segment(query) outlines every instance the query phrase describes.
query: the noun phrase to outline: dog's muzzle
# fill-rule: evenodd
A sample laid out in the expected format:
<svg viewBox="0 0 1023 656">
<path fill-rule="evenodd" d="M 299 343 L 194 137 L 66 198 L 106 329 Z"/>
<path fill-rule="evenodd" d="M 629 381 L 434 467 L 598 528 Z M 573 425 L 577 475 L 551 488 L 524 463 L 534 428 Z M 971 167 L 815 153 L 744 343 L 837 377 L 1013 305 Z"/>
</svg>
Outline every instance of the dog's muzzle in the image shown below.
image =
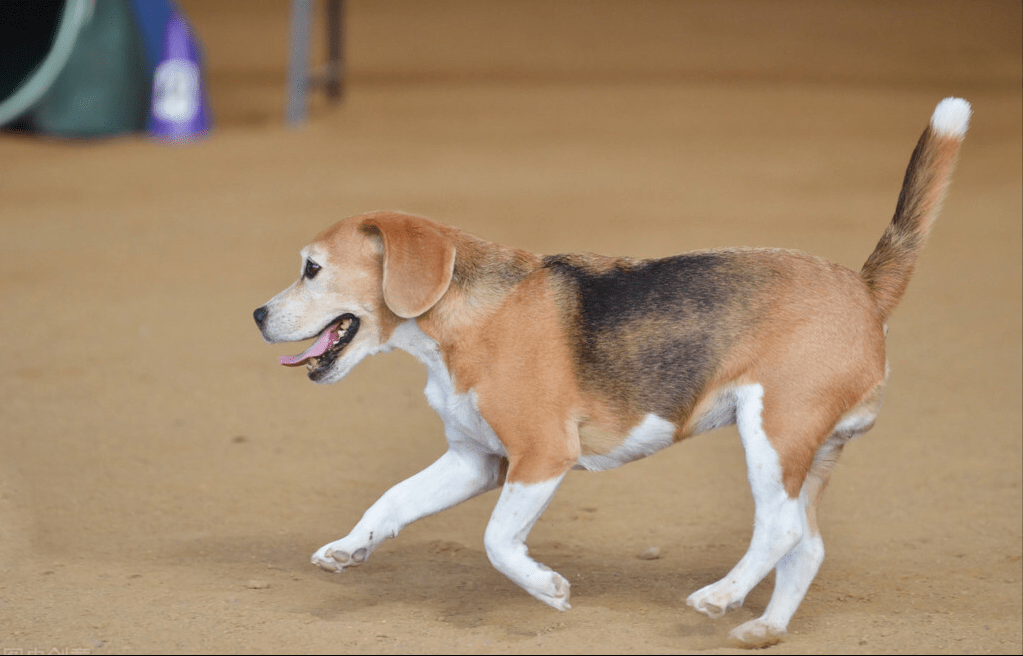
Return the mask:
<svg viewBox="0 0 1023 656">
<path fill-rule="evenodd" d="M 346 313 L 329 322 L 325 328 L 321 330 L 313 344 L 302 353 L 292 356 L 280 356 L 279 363 L 285 366 L 296 366 L 307 365 L 309 379 L 316 381 L 326 373 L 354 338 L 360 326 L 360 319 L 352 313 Z M 269 312 L 264 305 L 253 312 L 253 317 L 265 338 L 265 326 Z"/>
</svg>

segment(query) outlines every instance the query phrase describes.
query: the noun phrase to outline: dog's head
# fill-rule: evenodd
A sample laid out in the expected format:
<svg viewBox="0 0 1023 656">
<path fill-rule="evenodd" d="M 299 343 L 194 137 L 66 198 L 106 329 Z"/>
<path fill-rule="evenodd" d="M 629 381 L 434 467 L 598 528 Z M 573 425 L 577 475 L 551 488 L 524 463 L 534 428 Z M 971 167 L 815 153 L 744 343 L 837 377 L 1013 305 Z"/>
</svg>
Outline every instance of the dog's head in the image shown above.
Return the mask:
<svg viewBox="0 0 1023 656">
<path fill-rule="evenodd" d="M 302 263 L 299 279 L 253 313 L 265 341 L 272 343 L 316 339 L 301 355 L 280 357 L 280 363 L 289 366 L 307 365 L 309 379 L 326 384 L 340 380 L 364 357 L 391 348 L 389 341 L 394 330 L 403 321 L 415 319 L 431 309 L 443 297 L 451 283 L 456 247 L 440 225 L 421 217 L 391 212 L 375 212 L 344 220 L 322 233 L 301 251 Z"/>
</svg>

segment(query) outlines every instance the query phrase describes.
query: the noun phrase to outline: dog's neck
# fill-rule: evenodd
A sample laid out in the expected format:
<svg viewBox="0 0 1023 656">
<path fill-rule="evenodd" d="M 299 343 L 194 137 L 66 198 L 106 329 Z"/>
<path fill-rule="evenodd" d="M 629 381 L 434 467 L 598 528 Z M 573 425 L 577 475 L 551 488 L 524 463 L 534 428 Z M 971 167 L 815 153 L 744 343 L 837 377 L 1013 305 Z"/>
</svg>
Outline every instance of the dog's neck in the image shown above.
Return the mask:
<svg viewBox="0 0 1023 656">
<path fill-rule="evenodd" d="M 389 341 L 389 345 L 409 353 L 423 364 L 431 375 L 440 374 L 449 375 L 438 342 L 423 331 L 415 319 L 408 319 L 395 328 Z"/>
</svg>

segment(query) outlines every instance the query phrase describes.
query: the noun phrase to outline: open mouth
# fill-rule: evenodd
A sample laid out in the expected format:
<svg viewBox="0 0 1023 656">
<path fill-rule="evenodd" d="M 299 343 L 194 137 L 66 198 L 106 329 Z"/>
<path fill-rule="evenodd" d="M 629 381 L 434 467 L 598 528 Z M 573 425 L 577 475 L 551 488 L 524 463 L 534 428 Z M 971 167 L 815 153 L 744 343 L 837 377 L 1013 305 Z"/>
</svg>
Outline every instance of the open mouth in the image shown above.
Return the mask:
<svg viewBox="0 0 1023 656">
<path fill-rule="evenodd" d="M 307 368 L 309 377 L 314 380 L 328 370 L 355 336 L 358 330 L 360 321 L 355 315 L 348 313 L 333 320 L 319 335 L 314 343 L 302 353 L 294 356 L 280 356 L 279 363 L 286 366 L 299 366 L 305 364 Z"/>
</svg>

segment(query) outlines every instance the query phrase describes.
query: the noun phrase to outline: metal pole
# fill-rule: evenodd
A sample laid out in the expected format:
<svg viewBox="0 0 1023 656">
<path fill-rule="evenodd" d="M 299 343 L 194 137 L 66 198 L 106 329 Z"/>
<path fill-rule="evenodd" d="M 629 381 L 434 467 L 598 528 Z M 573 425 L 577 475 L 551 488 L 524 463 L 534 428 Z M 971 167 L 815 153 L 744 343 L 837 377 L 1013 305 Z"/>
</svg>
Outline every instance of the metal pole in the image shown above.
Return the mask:
<svg viewBox="0 0 1023 656">
<path fill-rule="evenodd" d="M 344 36 L 343 21 L 344 4 L 343 0 L 327 0 L 326 15 L 327 40 L 328 44 L 327 63 L 325 75 L 325 88 L 328 97 L 335 101 L 341 100 L 344 90 L 344 77 L 345 69 L 344 65 L 343 40 Z"/>
<path fill-rule="evenodd" d="M 304 121 L 306 113 L 306 95 L 309 82 L 309 37 L 312 14 L 311 0 L 291 0 L 291 27 L 286 107 L 286 122 L 291 125 L 296 125 Z"/>
</svg>

